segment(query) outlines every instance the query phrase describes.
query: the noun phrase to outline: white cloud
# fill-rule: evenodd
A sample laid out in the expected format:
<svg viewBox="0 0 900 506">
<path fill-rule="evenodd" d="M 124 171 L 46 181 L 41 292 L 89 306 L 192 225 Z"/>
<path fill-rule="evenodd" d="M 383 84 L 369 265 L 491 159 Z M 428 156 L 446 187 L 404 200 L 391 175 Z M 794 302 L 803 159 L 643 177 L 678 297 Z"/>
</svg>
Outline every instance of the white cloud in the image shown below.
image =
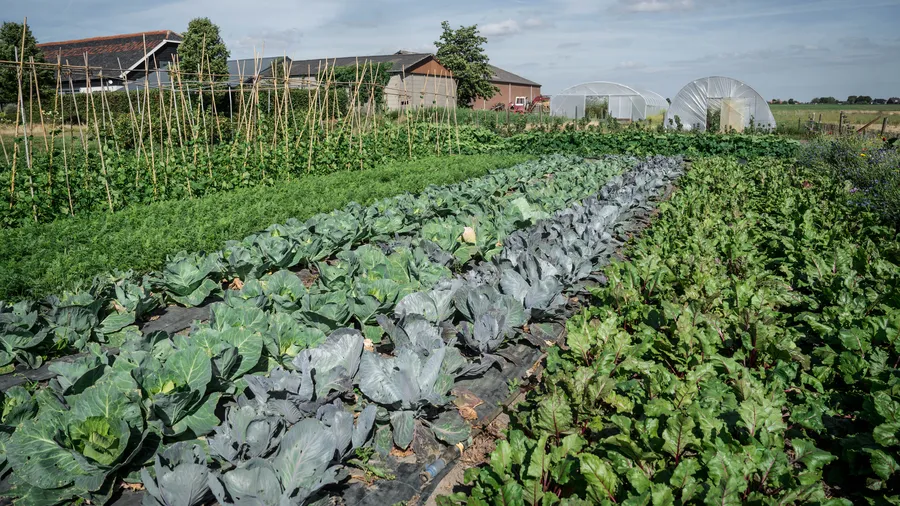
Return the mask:
<svg viewBox="0 0 900 506">
<path fill-rule="evenodd" d="M 516 20 L 510 19 L 509 20 L 487 24 L 479 26 L 479 32 L 486 37 L 501 37 L 510 35 L 521 32 L 522 28 Z"/>
<path fill-rule="evenodd" d="M 693 0 L 624 0 L 621 2 L 624 10 L 632 12 L 663 12 L 685 10 L 690 10 L 695 8 L 695 4 Z"/>
<path fill-rule="evenodd" d="M 508 19 L 503 21 L 479 25 L 479 30 L 480 34 L 486 37 L 504 37 L 520 33 L 526 30 L 542 28 L 548 26 L 548 23 L 542 19 L 537 17 L 527 17 L 524 21 L 520 22 L 514 19 Z"/>
<path fill-rule="evenodd" d="M 248 50 L 260 53 L 269 56 L 275 53 L 291 52 L 300 46 L 303 36 L 303 30 L 296 28 L 291 28 L 286 30 L 262 31 L 255 34 L 242 36 L 230 41 L 229 46 L 232 53 L 242 53 Z"/>
<path fill-rule="evenodd" d="M 633 61 L 624 61 L 615 66 L 613 70 L 634 70 L 643 69 L 648 66 L 645 64 Z"/>
</svg>

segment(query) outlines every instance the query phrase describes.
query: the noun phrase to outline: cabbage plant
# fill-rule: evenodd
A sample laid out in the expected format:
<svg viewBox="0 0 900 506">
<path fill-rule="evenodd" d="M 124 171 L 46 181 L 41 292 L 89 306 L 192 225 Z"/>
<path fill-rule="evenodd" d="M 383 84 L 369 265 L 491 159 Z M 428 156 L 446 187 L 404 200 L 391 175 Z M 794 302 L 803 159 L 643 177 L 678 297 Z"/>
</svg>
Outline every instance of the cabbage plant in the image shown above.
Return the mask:
<svg viewBox="0 0 900 506">
<path fill-rule="evenodd" d="M 342 478 L 341 467 L 336 461 L 338 450 L 334 432 L 320 421 L 313 418 L 308 418 L 300 421 L 288 430 L 283 438 L 276 454 L 270 459 L 251 459 L 224 473 L 210 472 L 209 485 L 218 502 L 224 506 L 251 504 L 263 506 L 301 506 L 306 504 L 326 485 L 336 483 Z"/>
<path fill-rule="evenodd" d="M 223 423 L 214 429 L 214 433 L 208 440 L 210 451 L 213 455 L 217 456 L 234 465 L 255 458 L 265 458 L 271 455 L 277 449 L 283 435 L 287 428 L 287 422 L 283 417 L 266 414 L 252 404 L 228 408 Z"/>
<path fill-rule="evenodd" d="M 259 280 L 255 279 L 251 279 L 244 282 L 239 290 L 226 290 L 224 293 L 224 303 L 230 307 L 237 309 L 248 308 L 264 309 L 269 305 L 269 301 L 265 294 L 262 286 Z"/>
<path fill-rule="evenodd" d="M 0 368 L 17 361 L 33 368 L 40 367 L 43 361 L 39 351 L 51 338 L 49 326 L 39 321 L 39 313 L 32 303 L 26 301 L 22 301 L 12 305 L 0 301 Z"/>
<path fill-rule="evenodd" d="M 327 337 L 320 329 L 302 324 L 286 313 L 277 313 L 269 316 L 269 327 L 265 335 L 265 345 L 269 355 L 277 365 L 287 365 L 304 349 L 315 347 L 324 342 Z"/>
<path fill-rule="evenodd" d="M 184 306 L 195 306 L 199 305 L 212 294 L 220 291 L 221 287 L 212 277 L 222 270 L 216 255 L 188 254 L 181 252 L 173 260 L 167 263 L 157 282 L 172 300 Z"/>
<path fill-rule="evenodd" d="M 441 407 L 450 401 L 448 394 L 453 384 L 453 377 L 442 372 L 442 365 L 445 357 L 446 349 L 442 346 L 427 354 L 422 350 L 418 351 L 408 348 L 401 348 L 395 351 L 396 357 L 385 357 L 369 352 L 363 353 L 358 380 L 360 389 L 364 395 L 373 401 L 391 410 L 390 417 L 394 442 L 399 448 L 406 449 L 412 441 L 415 418 L 425 414 L 423 410 L 428 406 Z"/>
<path fill-rule="evenodd" d="M 218 423 L 218 419 L 215 415 L 215 409 L 221 396 L 220 392 L 212 392 L 213 368 L 212 362 L 206 351 L 198 347 L 188 346 L 176 350 L 163 360 L 151 356 L 131 373 L 139 379 L 139 384 L 143 393 L 145 406 L 152 416 L 162 422 L 165 435 L 177 436 L 189 430 L 198 436 L 208 434 Z"/>
<path fill-rule="evenodd" d="M 13 491 L 19 498 L 16 504 L 36 504 L 62 502 L 78 498 L 99 503 L 105 502 L 113 492 L 117 472 L 136 458 L 142 449 L 152 451 L 144 446 L 159 438 L 150 438 L 151 427 L 145 421 L 138 391 L 132 381 L 129 386 L 123 377 L 116 381 L 101 382 L 80 394 L 66 397 L 65 404 L 43 406 L 37 418 L 25 422 L 16 429 L 7 443 L 7 454 L 13 473 Z"/>
<path fill-rule="evenodd" d="M 146 490 L 142 502 L 142 506 L 193 506 L 206 503 L 211 494 L 208 482 L 209 471 L 206 453 L 201 446 L 192 442 L 177 442 L 154 456 L 153 475 L 147 468 L 141 469 L 141 479 Z"/>
<path fill-rule="evenodd" d="M 290 271 L 285 270 L 281 270 L 263 277 L 260 282 L 264 294 L 268 297 L 276 311 L 287 312 L 292 312 L 297 310 L 301 307 L 303 300 L 307 295 L 308 291 L 298 276 Z"/>
</svg>

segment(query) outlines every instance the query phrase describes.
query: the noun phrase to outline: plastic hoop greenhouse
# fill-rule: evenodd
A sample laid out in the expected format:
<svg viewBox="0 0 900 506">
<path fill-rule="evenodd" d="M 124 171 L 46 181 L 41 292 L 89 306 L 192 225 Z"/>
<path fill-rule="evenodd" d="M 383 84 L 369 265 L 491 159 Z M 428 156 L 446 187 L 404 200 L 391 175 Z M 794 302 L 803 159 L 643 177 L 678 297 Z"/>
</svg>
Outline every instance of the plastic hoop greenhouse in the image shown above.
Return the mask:
<svg viewBox="0 0 900 506">
<path fill-rule="evenodd" d="M 750 86 L 733 78 L 716 76 L 712 76 L 695 80 L 683 87 L 675 97 L 665 116 L 665 124 L 667 128 L 674 129 L 680 126 L 685 130 L 696 130 L 733 131 L 740 132 L 752 125 L 758 128 L 775 130 L 776 122 L 766 100 Z"/>
<path fill-rule="evenodd" d="M 594 119 L 602 119 L 606 117 L 636 121 L 643 120 L 650 116 L 660 114 L 666 110 L 668 103 L 661 95 L 651 91 L 643 90 L 617 83 L 609 82 L 589 82 L 570 87 L 551 97 L 551 115 L 579 119 L 586 117 Z"/>
</svg>

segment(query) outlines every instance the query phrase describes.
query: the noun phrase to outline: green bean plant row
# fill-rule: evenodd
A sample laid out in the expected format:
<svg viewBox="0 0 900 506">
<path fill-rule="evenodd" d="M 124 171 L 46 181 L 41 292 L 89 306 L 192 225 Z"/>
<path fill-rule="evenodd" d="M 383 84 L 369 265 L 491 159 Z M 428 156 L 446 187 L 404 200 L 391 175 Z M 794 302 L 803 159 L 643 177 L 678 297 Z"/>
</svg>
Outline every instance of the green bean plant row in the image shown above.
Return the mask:
<svg viewBox="0 0 900 506">
<path fill-rule="evenodd" d="M 195 198 L 218 192 L 295 180 L 311 174 L 364 170 L 389 161 L 440 155 L 496 153 L 537 154 L 565 153 L 589 156 L 607 153 L 635 154 L 640 156 L 684 154 L 690 156 L 727 155 L 748 158 L 764 155 L 791 157 L 799 144 L 795 141 L 774 136 L 661 134 L 634 129 L 609 134 L 593 130 L 531 131 L 505 137 L 481 127 L 415 122 L 404 124 L 380 121 L 362 132 L 338 128 L 292 129 L 276 128 L 276 121 L 261 122 L 252 139 L 240 138 L 228 143 L 211 142 L 199 133 L 196 139 L 173 145 L 164 142 L 138 149 L 117 149 L 112 141 L 89 142 L 86 148 L 70 140 L 65 148 L 58 143 L 48 150 L 32 149 L 30 169 L 24 164 L 20 149 L 0 163 L 0 187 L 7 203 L 0 207 L 0 226 L 9 227 L 95 212 L 107 212 L 152 202 Z"/>
</svg>

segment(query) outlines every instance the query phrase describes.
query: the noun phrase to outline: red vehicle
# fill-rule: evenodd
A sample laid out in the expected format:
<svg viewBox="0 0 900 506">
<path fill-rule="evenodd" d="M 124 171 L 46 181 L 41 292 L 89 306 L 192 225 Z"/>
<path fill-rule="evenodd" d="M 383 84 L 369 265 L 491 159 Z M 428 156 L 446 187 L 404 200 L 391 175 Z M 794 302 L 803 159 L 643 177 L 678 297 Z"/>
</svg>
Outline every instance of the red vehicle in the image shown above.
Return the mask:
<svg viewBox="0 0 900 506">
<path fill-rule="evenodd" d="M 514 103 L 510 104 L 510 110 L 516 113 L 523 113 L 527 112 L 528 106 L 528 102 L 526 97 L 516 97 Z"/>
<path fill-rule="evenodd" d="M 549 113 L 549 106 L 550 98 L 547 96 L 539 95 L 534 98 L 528 109 L 528 112 L 534 112 L 540 109 L 544 109 L 542 110 Z"/>
<path fill-rule="evenodd" d="M 528 113 L 535 112 L 538 108 L 542 108 L 547 112 L 549 112 L 549 97 L 539 95 L 533 99 L 530 103 L 526 97 L 516 97 L 514 102 L 508 105 L 509 110 L 516 113 Z"/>
</svg>

